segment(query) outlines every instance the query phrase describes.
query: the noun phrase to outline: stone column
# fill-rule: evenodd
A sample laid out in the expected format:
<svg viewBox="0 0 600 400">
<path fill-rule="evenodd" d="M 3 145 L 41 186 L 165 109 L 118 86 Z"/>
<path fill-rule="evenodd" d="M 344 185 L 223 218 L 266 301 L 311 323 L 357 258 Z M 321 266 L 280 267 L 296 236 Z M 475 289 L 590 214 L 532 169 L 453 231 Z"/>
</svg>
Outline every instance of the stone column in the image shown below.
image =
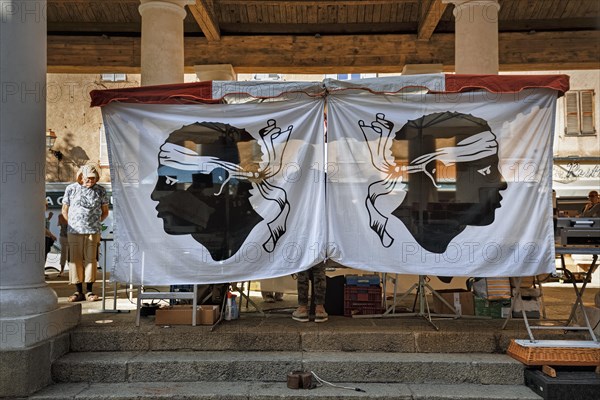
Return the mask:
<svg viewBox="0 0 600 400">
<path fill-rule="evenodd" d="M 455 72 L 461 74 L 497 74 L 499 69 L 498 44 L 498 12 L 500 7 L 497 0 L 444 0 L 455 5 L 453 12 L 455 17 Z"/>
<path fill-rule="evenodd" d="M 0 30 L 0 62 L 2 93 L 0 112 L 0 163 L 1 168 L 0 191 L 0 277 L 0 317 L 9 317 L 42 313 L 56 308 L 57 302 L 56 294 L 46 284 L 44 278 L 44 259 L 45 143 L 45 120 L 46 106 L 45 102 L 46 70 L 46 22 L 42 15 L 41 8 L 44 2 L 11 1 L 2 3 Z M 5 3 L 14 7 L 13 12 L 28 5 L 33 7 L 28 11 L 34 12 L 33 2 L 40 8 L 39 15 L 30 14 L 14 16 L 8 15 Z"/>
<path fill-rule="evenodd" d="M 24 396 L 50 383 L 50 366 L 52 355 L 60 355 L 59 351 L 52 352 L 55 338 L 78 322 L 80 307 L 57 308 L 57 295 L 44 281 L 44 235 L 46 96 L 46 1 L 17 1 L 0 2 L 0 225 L 0 360 L 0 396 Z M 68 350 L 68 336 L 63 335 L 61 341 L 67 341 Z"/>
<path fill-rule="evenodd" d="M 192 0 L 141 0 L 139 11 L 142 17 L 141 38 L 141 86 L 180 83 L 184 82 L 184 41 L 183 20 L 186 16 L 185 5 L 196 3 Z"/>
<path fill-rule="evenodd" d="M 237 76 L 231 64 L 217 64 L 215 65 L 195 65 L 194 69 L 197 76 L 200 81 L 218 80 L 221 81 L 233 81 L 237 80 Z"/>
</svg>

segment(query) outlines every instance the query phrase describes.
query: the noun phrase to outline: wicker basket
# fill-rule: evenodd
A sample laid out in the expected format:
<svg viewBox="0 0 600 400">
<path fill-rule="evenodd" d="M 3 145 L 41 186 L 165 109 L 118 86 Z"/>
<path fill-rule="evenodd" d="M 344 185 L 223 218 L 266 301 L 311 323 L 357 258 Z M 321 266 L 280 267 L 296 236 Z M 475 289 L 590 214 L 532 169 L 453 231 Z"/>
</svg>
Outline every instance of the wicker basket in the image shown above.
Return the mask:
<svg viewBox="0 0 600 400">
<path fill-rule="evenodd" d="M 570 347 L 527 347 L 519 344 L 513 339 L 508 347 L 507 354 L 526 365 L 545 365 L 568 366 L 600 366 L 600 348 Z"/>
</svg>

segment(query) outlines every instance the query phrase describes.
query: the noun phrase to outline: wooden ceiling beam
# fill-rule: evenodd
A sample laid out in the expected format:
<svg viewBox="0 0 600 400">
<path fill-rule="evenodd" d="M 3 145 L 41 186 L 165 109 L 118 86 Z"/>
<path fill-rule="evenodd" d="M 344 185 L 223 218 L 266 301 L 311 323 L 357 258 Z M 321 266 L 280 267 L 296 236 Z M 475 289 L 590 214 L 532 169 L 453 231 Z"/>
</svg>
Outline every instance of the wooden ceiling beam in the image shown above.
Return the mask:
<svg viewBox="0 0 600 400">
<path fill-rule="evenodd" d="M 329 24 L 325 23 L 299 23 L 295 24 L 273 23 L 246 23 L 242 24 L 234 23 L 220 23 L 220 27 L 223 35 L 241 35 L 248 36 L 249 33 L 253 35 L 267 35 L 274 34 L 290 36 L 291 35 L 301 35 L 306 36 L 318 34 L 323 35 L 329 34 L 354 35 L 370 34 L 374 33 L 379 34 L 397 34 L 415 32 L 417 24 L 413 22 L 390 22 L 373 24 L 360 22 L 362 23 Z"/>
<path fill-rule="evenodd" d="M 212 0 L 196 0 L 194 5 L 189 5 L 188 8 L 190 12 L 198 24 L 207 40 L 212 41 L 219 41 L 221 37 L 219 26 L 217 20 L 212 11 Z"/>
<path fill-rule="evenodd" d="M 416 41 L 416 35 L 382 35 L 306 36 L 224 36 L 217 42 L 201 38 L 185 37 L 185 63 L 187 72 L 193 72 L 192 65 L 213 64 L 232 64 L 238 73 L 335 73 L 374 72 L 383 73 L 400 72 L 405 64 L 419 64 L 442 63 L 446 71 L 452 71 L 454 63 L 454 34 L 436 34 L 428 41 Z M 500 70 L 511 71 L 573 69 L 599 69 L 600 31 L 575 31 L 567 32 L 499 33 Z M 49 35 L 48 40 L 48 72 L 96 73 L 107 72 L 139 72 L 140 54 L 140 37 L 77 36 L 71 37 Z"/>
<path fill-rule="evenodd" d="M 366 5 L 374 5 L 390 3 L 416 3 L 421 0 L 290 0 L 286 1 L 278 0 L 219 0 L 224 5 L 240 5 L 244 6 L 251 5 L 257 5 L 262 6 L 266 5 L 273 6 L 316 6 L 325 7 L 329 6 Z"/>
<path fill-rule="evenodd" d="M 433 34 L 434 31 L 439 22 L 447 7 L 447 3 L 443 3 L 442 0 L 431 0 L 428 7 L 424 13 L 419 21 L 418 28 L 418 32 L 417 36 L 418 40 L 429 40 Z"/>
</svg>

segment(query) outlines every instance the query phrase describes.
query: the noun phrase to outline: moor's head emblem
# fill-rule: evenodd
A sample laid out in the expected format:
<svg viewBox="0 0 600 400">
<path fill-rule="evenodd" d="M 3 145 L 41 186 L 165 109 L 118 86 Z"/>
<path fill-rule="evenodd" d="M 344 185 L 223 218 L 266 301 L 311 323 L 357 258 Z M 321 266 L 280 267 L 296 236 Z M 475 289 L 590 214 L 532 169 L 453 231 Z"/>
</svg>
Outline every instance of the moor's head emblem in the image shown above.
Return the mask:
<svg viewBox="0 0 600 400">
<path fill-rule="evenodd" d="M 501 191 L 508 187 L 498 168 L 498 141 L 486 121 L 471 115 L 453 112 L 442 112 L 425 115 L 418 119 L 409 121 L 392 135 L 394 123 L 386 119 L 384 114 L 377 114 L 372 122 L 366 123 L 361 120 L 358 124 L 368 144 L 374 167 L 380 172 L 382 179 L 370 184 L 365 204 L 369 214 L 371 228 L 379 237 L 384 247 L 390 247 L 394 240 L 387 230 L 387 221 L 392 215 L 402 221 L 415 239 L 424 249 L 434 253 L 444 253 L 449 243 L 469 225 L 481 226 L 490 224 L 494 221 L 496 209 L 500 207 Z M 390 213 L 385 214 L 377 207 L 377 197 L 395 193 L 401 203 Z"/>
<path fill-rule="evenodd" d="M 190 235 L 207 249 L 215 261 L 229 258 L 238 251 L 252 230 L 263 220 L 268 220 L 261 244 L 265 251 L 270 252 L 274 250 L 278 240 L 286 232 L 286 223 L 290 207 L 285 190 L 268 182 L 281 168 L 283 154 L 293 128 L 280 129 L 275 120 L 270 119 L 255 137 L 244 129 L 218 122 L 199 122 L 185 126 L 171 133 L 160 148 L 158 156 L 158 180 L 151 198 L 157 202 L 158 217 L 162 219 L 165 232 L 172 235 Z"/>
</svg>

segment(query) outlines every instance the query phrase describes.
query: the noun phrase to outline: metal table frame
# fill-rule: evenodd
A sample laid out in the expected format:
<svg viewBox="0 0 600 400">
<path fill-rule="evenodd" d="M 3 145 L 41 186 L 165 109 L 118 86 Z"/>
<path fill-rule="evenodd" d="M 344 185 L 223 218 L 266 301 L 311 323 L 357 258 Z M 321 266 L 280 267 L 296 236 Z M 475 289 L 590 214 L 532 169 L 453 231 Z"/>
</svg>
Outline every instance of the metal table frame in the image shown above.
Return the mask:
<svg viewBox="0 0 600 400">
<path fill-rule="evenodd" d="M 461 317 L 454 307 L 426 282 L 427 277 L 424 275 L 418 275 L 418 281 L 399 297 L 397 297 L 398 275 L 396 273 L 393 279 L 394 284 L 393 301 L 391 306 L 387 307 L 384 313 L 373 317 L 391 318 L 396 317 L 413 317 L 415 316 L 424 318 L 436 331 L 440 328 L 432 321 L 432 317 L 449 318 L 457 319 Z M 426 297 L 427 291 L 432 295 L 436 297 L 451 310 L 454 311 L 454 314 L 440 314 L 432 313 L 430 309 L 429 304 Z M 395 313 L 396 305 L 415 291 L 415 301 L 413 305 L 413 312 L 409 313 Z M 383 273 L 383 288 L 384 306 L 387 306 L 385 299 L 386 297 L 387 273 Z M 415 311 L 416 304 L 418 301 L 418 311 Z M 358 316 L 361 317 L 370 317 L 368 316 Z"/>
<path fill-rule="evenodd" d="M 113 285 L 113 309 L 106 309 L 106 282 L 107 260 L 107 242 L 113 242 L 113 237 L 101 237 L 101 243 L 103 247 L 102 279 L 101 291 L 102 303 L 102 308 L 97 312 L 102 313 L 129 313 L 131 310 L 121 310 L 117 309 L 117 289 L 118 283 L 115 281 Z"/>
<path fill-rule="evenodd" d="M 512 317 L 512 313 L 517 301 L 520 304 L 523 318 L 531 342 L 536 342 L 532 330 L 551 330 L 578 331 L 588 331 L 593 342 L 598 342 L 598 338 L 595 335 L 584 307 L 582 297 L 588 282 L 598 266 L 597 261 L 600 251 L 600 247 L 556 247 L 556 254 L 559 254 L 561 258 L 561 267 L 557 270 L 562 270 L 571 281 L 576 295 L 576 299 L 565 325 L 561 326 L 540 326 L 530 325 L 524 308 L 520 286 L 522 277 L 517 277 L 515 292 L 513 296 L 514 300 L 511 305 L 511 309 L 504 323 L 502 329 L 506 328 L 508 322 Z M 584 281 L 582 287 L 578 288 L 574 277 L 572 273 L 566 266 L 564 259 L 564 254 L 573 254 L 592 255 L 592 263 L 584 276 Z M 574 319 L 578 306 L 585 321 L 585 326 L 571 326 L 571 323 Z"/>
<path fill-rule="evenodd" d="M 598 248 L 593 248 L 588 250 L 574 251 L 574 249 L 564 248 L 557 248 L 555 253 L 560 254 L 561 262 L 561 269 L 565 274 L 570 279 L 577 297 L 575 303 L 572 307 L 571 312 L 565 325 L 570 325 L 575 316 L 576 311 L 578 304 L 583 310 L 583 301 L 582 297 L 588 283 L 591 279 L 592 275 L 598 267 L 597 260 L 600 253 L 600 247 Z M 567 269 L 564 257 L 565 254 L 588 254 L 592 255 L 592 264 L 585 274 L 581 288 L 577 287 L 574 275 Z"/>
<path fill-rule="evenodd" d="M 144 291 L 144 286 L 140 285 L 138 289 L 136 307 L 136 317 L 135 326 L 139 328 L 140 322 L 142 299 L 157 299 L 162 300 L 169 299 L 181 299 L 192 300 L 192 306 L 190 310 L 192 314 L 192 319 L 191 326 L 197 326 L 197 304 L 198 285 L 193 285 L 193 292 L 162 292 Z"/>
<path fill-rule="evenodd" d="M 266 316 L 266 315 L 262 308 L 255 303 L 250 297 L 250 287 L 251 281 L 246 281 L 242 282 L 235 282 L 230 284 L 232 291 L 236 291 L 240 294 L 239 301 L 239 309 L 241 312 L 243 300 L 246 299 L 246 309 L 248 309 L 248 304 L 252 305 L 258 313 L 259 312 L 262 316 Z M 244 292 L 244 288 L 247 283 L 248 287 L 248 293 Z"/>
</svg>

